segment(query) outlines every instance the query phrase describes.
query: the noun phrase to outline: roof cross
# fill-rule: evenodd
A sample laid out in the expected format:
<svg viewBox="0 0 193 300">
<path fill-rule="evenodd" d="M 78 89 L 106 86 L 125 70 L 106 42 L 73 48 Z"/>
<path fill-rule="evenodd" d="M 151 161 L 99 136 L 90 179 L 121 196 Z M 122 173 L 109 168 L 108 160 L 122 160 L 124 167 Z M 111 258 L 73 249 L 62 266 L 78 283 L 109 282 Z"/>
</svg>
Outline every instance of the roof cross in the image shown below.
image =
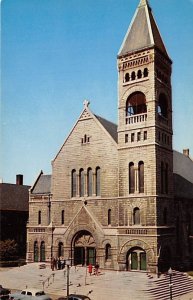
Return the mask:
<svg viewBox="0 0 193 300">
<path fill-rule="evenodd" d="M 85 99 L 83 102 L 84 107 L 88 107 L 90 103 L 89 101 Z"/>
<path fill-rule="evenodd" d="M 145 5 L 149 6 L 148 1 L 149 0 L 140 0 L 139 6 L 145 6 Z"/>
</svg>

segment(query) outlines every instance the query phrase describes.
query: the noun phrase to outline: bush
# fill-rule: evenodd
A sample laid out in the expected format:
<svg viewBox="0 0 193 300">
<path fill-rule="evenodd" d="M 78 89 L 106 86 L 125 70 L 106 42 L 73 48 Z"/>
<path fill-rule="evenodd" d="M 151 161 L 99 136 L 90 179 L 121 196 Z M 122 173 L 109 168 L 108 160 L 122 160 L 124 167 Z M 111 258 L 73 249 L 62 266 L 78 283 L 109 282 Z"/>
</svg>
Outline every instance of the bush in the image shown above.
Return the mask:
<svg viewBox="0 0 193 300">
<path fill-rule="evenodd" d="M 10 239 L 4 241 L 0 241 L 0 260 L 6 260 L 4 261 L 11 260 L 17 259 L 18 253 L 18 247 L 17 243 L 13 240 L 8 240 Z"/>
</svg>

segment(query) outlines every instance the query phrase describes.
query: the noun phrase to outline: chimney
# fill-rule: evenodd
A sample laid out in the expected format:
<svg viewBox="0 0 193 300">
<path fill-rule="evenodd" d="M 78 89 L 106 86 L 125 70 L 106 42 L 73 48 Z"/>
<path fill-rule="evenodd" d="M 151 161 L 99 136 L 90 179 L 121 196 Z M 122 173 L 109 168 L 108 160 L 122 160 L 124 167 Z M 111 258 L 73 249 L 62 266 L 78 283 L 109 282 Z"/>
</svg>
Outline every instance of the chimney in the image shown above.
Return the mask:
<svg viewBox="0 0 193 300">
<path fill-rule="evenodd" d="M 189 157 L 189 149 L 183 149 L 183 154 L 188 157 Z"/>
<path fill-rule="evenodd" d="M 16 177 L 16 185 L 23 185 L 23 175 L 21 174 L 17 174 Z"/>
</svg>

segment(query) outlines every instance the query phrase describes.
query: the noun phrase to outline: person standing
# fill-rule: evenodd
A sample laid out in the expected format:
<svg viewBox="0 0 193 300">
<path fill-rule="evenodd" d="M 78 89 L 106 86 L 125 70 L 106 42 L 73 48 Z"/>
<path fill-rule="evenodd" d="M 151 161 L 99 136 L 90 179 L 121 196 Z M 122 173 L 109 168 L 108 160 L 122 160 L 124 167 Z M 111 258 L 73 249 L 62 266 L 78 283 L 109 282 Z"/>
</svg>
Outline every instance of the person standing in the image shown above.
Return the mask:
<svg viewBox="0 0 193 300">
<path fill-rule="evenodd" d="M 98 262 L 96 262 L 95 269 L 95 275 L 99 276 L 98 275 L 99 271 L 99 266 Z"/>
<path fill-rule="evenodd" d="M 88 268 L 88 270 L 91 277 L 92 274 L 92 269 L 93 267 L 91 263 L 89 263 Z"/>
</svg>

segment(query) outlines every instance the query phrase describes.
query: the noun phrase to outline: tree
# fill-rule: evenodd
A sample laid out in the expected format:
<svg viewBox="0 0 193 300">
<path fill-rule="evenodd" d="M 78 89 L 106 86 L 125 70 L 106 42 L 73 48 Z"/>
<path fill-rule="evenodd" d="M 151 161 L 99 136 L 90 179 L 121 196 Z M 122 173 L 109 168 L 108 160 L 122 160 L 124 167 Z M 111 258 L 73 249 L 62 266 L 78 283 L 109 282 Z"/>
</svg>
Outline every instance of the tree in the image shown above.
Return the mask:
<svg viewBox="0 0 193 300">
<path fill-rule="evenodd" d="M 6 260 L 12 260 L 17 258 L 18 252 L 18 247 L 17 243 L 13 240 L 7 239 L 9 240 L 1 241 L 0 242 L 0 259 L 1 261 Z"/>
</svg>

